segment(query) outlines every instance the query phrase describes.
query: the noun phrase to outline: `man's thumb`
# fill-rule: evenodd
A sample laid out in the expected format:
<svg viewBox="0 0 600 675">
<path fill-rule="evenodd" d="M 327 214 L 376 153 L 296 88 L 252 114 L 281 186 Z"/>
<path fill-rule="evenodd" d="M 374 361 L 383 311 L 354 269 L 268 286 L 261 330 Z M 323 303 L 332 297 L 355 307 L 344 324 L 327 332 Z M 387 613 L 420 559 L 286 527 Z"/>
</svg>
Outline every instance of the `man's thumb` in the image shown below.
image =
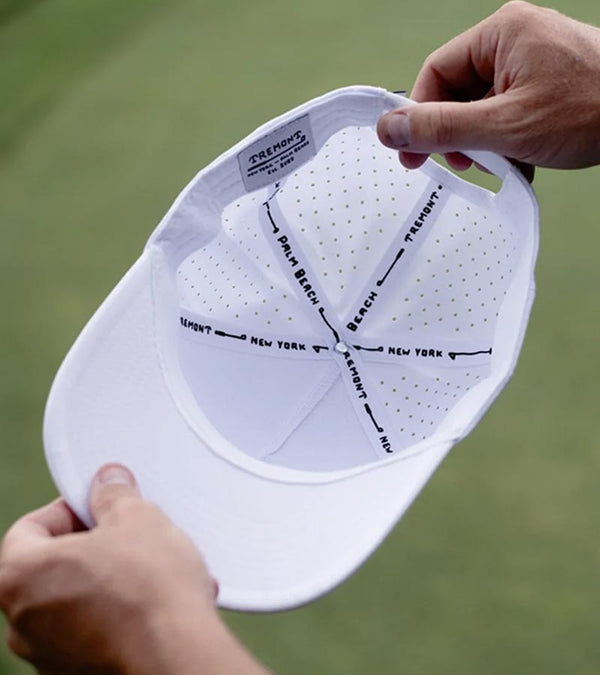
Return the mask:
<svg viewBox="0 0 600 675">
<path fill-rule="evenodd" d="M 89 500 L 90 512 L 95 522 L 99 523 L 119 500 L 132 497 L 139 498 L 140 494 L 134 475 L 125 466 L 114 463 L 103 466 L 95 475 L 90 489 Z"/>
<path fill-rule="evenodd" d="M 498 122 L 494 120 L 493 110 L 496 103 L 493 98 L 467 103 L 445 102 L 432 102 L 420 103 L 387 113 L 378 122 L 378 134 L 381 142 L 388 147 L 409 152 L 428 154 L 434 152 L 441 153 L 471 149 L 498 150 Z"/>
</svg>

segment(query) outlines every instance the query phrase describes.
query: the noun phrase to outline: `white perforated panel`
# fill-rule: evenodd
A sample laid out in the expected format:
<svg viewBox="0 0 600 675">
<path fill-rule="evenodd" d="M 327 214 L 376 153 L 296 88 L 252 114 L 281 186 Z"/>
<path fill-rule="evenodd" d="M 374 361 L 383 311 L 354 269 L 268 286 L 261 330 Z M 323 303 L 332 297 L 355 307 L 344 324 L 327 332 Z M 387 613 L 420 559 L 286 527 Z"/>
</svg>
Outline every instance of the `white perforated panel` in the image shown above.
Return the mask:
<svg viewBox="0 0 600 675">
<path fill-rule="evenodd" d="M 210 319 L 218 319 L 242 327 L 252 325 L 255 330 L 261 329 L 286 333 L 305 333 L 309 328 L 305 320 L 303 304 L 299 303 L 285 276 L 281 274 L 279 265 L 258 224 L 257 208 L 268 195 L 265 190 L 244 197 L 224 210 L 222 219 L 223 229 L 206 247 L 198 250 L 184 261 L 178 271 L 178 286 L 182 306 Z"/>
<path fill-rule="evenodd" d="M 195 316 L 194 336 L 212 355 L 210 368 L 204 368 L 188 340 L 180 355 L 193 390 L 217 428 L 252 456 L 292 467 L 315 470 L 342 468 L 399 453 L 432 435 L 464 395 L 488 377 L 498 316 L 520 255 L 517 231 L 498 211 L 485 190 L 457 194 L 440 174 L 403 169 L 394 153 L 383 147 L 370 127 L 350 128 L 333 135 L 314 158 L 280 183 L 245 196 L 223 210 L 221 233 L 183 262 L 177 274 L 182 307 Z M 340 420 L 339 406 L 346 406 L 344 448 L 336 448 L 329 442 L 326 457 L 312 447 L 315 438 L 323 437 L 325 420 Z M 210 385 L 220 372 L 227 387 Z M 278 387 L 284 407 L 272 405 Z M 228 395 L 235 383 L 247 394 Z M 283 366 L 281 358 L 295 360 L 295 367 Z M 231 350 L 246 354 L 234 359 Z M 260 384 L 268 379 L 269 392 Z"/>
<path fill-rule="evenodd" d="M 341 316 L 345 314 L 363 286 L 367 275 L 381 258 L 429 180 L 423 174 L 411 172 L 399 166 L 396 155 L 382 147 L 371 128 L 352 128 L 351 134 L 343 130 L 329 140 L 317 158 L 289 177 L 278 194 L 278 200 L 290 223 L 298 223 L 298 238 L 331 303 Z"/>
<path fill-rule="evenodd" d="M 400 366 L 390 367 L 378 364 L 371 366 L 377 377 L 378 394 L 400 436 L 405 447 L 427 438 L 438 426 L 459 398 L 489 374 L 489 367 L 484 365 L 474 368 L 438 369 Z"/>
<path fill-rule="evenodd" d="M 518 236 L 511 225 L 502 222 L 501 217 L 456 195 L 451 195 L 438 219 L 435 228 L 411 261 L 406 276 L 387 303 L 376 307 L 365 330 L 368 335 L 393 335 L 401 327 L 415 336 L 459 339 L 464 336 L 490 341 L 493 335 L 496 318 L 513 273 L 514 264 L 518 258 Z"/>
</svg>

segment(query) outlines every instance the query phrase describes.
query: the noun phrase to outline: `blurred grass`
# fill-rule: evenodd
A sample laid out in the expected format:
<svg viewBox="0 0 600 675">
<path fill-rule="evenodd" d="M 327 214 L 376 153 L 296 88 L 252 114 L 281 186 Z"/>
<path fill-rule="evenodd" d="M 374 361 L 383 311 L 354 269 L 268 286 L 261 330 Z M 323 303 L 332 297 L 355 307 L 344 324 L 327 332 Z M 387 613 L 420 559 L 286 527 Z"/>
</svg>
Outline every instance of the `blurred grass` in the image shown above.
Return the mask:
<svg viewBox="0 0 600 675">
<path fill-rule="evenodd" d="M 497 8 L 495 1 L 420 2 L 407 7 L 390 0 L 307 0 L 302 4 L 264 0 L 246 3 L 211 0 L 128 0 L 40 0 L 11 13 L 0 3 L 0 232 L 0 286 L 3 320 L 0 335 L 0 532 L 23 513 L 56 494 L 45 467 L 40 441 L 42 409 L 52 376 L 80 328 L 141 249 L 149 233 L 191 174 L 263 121 L 311 97 L 345 84 L 364 83 L 408 89 L 428 51 Z M 600 172 L 539 172 L 536 180 L 543 234 L 537 273 L 538 295 L 523 353 L 514 379 L 478 428 L 451 454 L 394 533 L 356 575 L 329 596 L 305 608 L 278 616 L 225 616 L 251 649 L 279 673 L 400 673 L 411 675 L 597 674 L 600 658 L 596 624 L 600 521 L 596 486 L 600 459 L 600 432 L 597 425 L 600 364 L 596 344 L 600 329 L 598 252 L 600 237 L 594 201 Z M 562 0 L 553 6 L 591 23 L 599 23 L 597 0 Z M 31 672 L 0 648 L 0 674 Z"/>
<path fill-rule="evenodd" d="M 0 24 L 4 24 L 16 15 L 28 9 L 32 5 L 43 0 L 0 0 Z"/>
</svg>

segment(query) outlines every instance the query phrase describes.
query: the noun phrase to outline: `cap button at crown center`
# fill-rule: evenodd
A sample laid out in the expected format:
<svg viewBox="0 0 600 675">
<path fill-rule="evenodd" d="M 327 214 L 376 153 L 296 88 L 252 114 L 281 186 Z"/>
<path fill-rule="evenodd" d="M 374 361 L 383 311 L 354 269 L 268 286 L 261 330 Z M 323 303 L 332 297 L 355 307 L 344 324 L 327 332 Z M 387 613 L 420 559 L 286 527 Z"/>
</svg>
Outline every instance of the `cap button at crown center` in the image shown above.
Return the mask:
<svg viewBox="0 0 600 675">
<path fill-rule="evenodd" d="M 345 354 L 349 352 L 349 348 L 347 344 L 342 341 L 340 341 L 335 344 L 334 348 L 338 353 Z"/>
</svg>

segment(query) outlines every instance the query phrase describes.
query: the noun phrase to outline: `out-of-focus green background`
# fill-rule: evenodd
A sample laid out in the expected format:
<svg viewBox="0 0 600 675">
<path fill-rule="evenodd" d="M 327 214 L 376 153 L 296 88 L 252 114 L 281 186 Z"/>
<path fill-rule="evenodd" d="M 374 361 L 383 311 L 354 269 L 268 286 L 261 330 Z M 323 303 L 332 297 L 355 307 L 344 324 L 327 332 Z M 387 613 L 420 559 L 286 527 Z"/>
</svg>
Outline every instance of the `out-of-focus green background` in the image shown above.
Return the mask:
<svg viewBox="0 0 600 675">
<path fill-rule="evenodd" d="M 246 3 L 223 0 L 0 0 L 0 532 L 21 514 L 56 495 L 45 465 L 40 438 L 44 401 L 55 370 L 80 328 L 140 251 L 148 235 L 186 181 L 208 161 L 269 118 L 332 88 L 357 83 L 409 89 L 424 58 L 433 48 L 498 8 L 493 0 L 425 0 L 408 4 L 390 0 L 255 0 Z M 272 616 L 225 614 L 228 622 L 252 650 L 278 673 L 461 675 L 596 675 L 600 670 L 600 519 L 599 342 L 600 334 L 598 169 L 581 172 L 539 172 L 535 183 L 541 207 L 542 241 L 537 273 L 538 296 L 516 377 L 476 430 L 456 448 L 388 540 L 353 578 L 322 600 L 294 612 Z M 556 0 L 554 6 L 583 20 L 600 23 L 598 0 Z M 27 674 L 30 670 L 0 648 L 0 673 Z"/>
</svg>

